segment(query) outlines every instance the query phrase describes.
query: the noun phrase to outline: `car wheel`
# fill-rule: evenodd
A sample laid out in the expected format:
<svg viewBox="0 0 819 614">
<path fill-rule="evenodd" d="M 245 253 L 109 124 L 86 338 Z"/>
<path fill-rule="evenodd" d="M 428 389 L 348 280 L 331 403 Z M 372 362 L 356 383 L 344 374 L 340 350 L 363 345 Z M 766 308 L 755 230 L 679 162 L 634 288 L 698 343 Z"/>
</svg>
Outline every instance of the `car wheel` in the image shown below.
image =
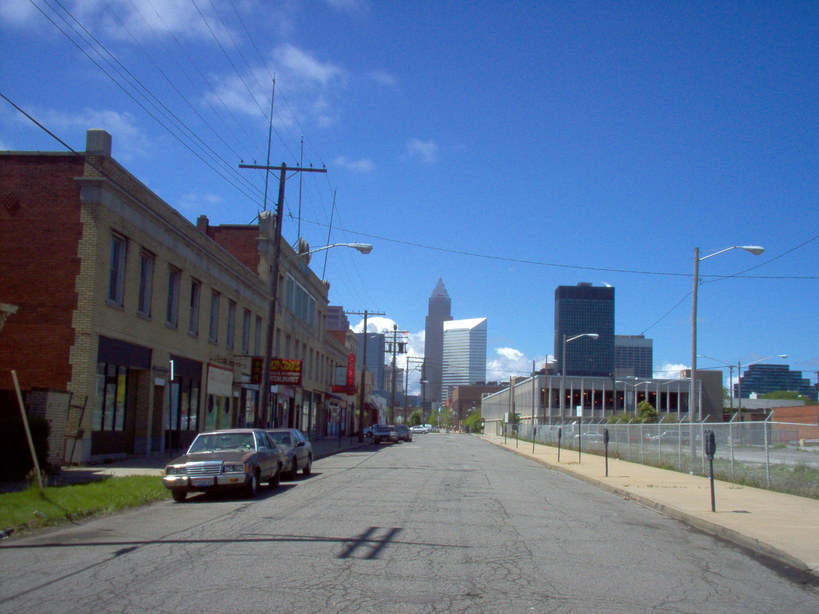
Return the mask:
<svg viewBox="0 0 819 614">
<path fill-rule="evenodd" d="M 178 503 L 182 503 L 186 500 L 187 492 L 186 490 L 174 489 L 176 490 L 172 490 L 172 496 L 174 501 Z"/>
<path fill-rule="evenodd" d="M 246 493 L 248 498 L 255 498 L 258 496 L 259 486 L 259 478 L 258 474 L 254 471 L 251 475 L 246 488 Z"/>
<path fill-rule="evenodd" d="M 274 474 L 271 478 L 268 483 L 270 489 L 274 489 L 279 487 L 280 483 L 281 475 L 281 467 L 279 466 L 276 470 Z"/>
<path fill-rule="evenodd" d="M 303 475 L 307 476 L 311 474 L 312 457 L 308 456 L 307 462 L 303 469 Z"/>
<path fill-rule="evenodd" d="M 297 478 L 298 470 L 298 460 L 296 456 L 294 455 L 291 461 L 291 465 L 290 476 L 291 479 L 295 479 Z"/>
</svg>

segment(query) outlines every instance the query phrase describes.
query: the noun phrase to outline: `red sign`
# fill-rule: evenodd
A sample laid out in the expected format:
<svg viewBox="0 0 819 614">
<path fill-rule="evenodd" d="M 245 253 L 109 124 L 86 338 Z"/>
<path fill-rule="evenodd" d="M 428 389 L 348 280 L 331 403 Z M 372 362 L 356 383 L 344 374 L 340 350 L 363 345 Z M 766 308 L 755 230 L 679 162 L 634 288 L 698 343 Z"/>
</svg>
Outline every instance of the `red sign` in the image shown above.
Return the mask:
<svg viewBox="0 0 819 614">
<path fill-rule="evenodd" d="M 343 385 L 334 385 L 331 391 L 344 394 L 356 394 L 355 377 L 355 365 L 356 359 L 355 354 L 351 353 L 348 356 L 346 375 L 346 383 Z"/>
<path fill-rule="evenodd" d="M 288 359 L 272 358 L 270 365 L 270 385 L 291 385 L 300 386 L 302 383 L 302 360 L 294 359 Z M 262 378 L 263 358 L 255 357 L 251 359 L 251 383 L 261 383 Z"/>
</svg>

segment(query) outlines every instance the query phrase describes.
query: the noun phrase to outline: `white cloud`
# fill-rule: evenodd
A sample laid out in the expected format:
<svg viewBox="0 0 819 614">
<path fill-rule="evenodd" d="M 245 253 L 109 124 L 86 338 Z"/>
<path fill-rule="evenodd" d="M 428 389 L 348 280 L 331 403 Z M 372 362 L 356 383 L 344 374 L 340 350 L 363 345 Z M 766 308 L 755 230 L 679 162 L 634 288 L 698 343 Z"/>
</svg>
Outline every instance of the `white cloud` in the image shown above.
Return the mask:
<svg viewBox="0 0 819 614">
<path fill-rule="evenodd" d="M 681 379 L 682 376 L 681 371 L 690 367 L 687 365 L 679 364 L 665 363 L 658 369 L 654 370 L 654 378 L 671 379 Z"/>
<path fill-rule="evenodd" d="M 129 161 L 142 156 L 150 150 L 151 142 L 142 131 L 131 113 L 108 110 L 86 109 L 77 113 L 67 113 L 55 110 L 35 110 L 31 113 L 54 131 L 102 129 L 112 134 L 112 147 L 114 157 L 122 161 Z M 84 149 L 84 139 L 78 149 Z"/>
<path fill-rule="evenodd" d="M 375 166 L 372 160 L 368 158 L 361 158 L 356 160 L 348 158 L 345 156 L 339 156 L 332 162 L 338 166 L 353 171 L 363 173 L 369 173 L 374 170 Z"/>
<path fill-rule="evenodd" d="M 336 124 L 339 105 L 335 104 L 337 94 L 344 86 L 348 74 L 341 66 L 328 62 L 322 62 L 307 52 L 287 43 L 273 49 L 270 64 L 276 75 L 276 100 L 274 121 L 277 125 L 286 126 L 310 120 L 320 128 Z M 269 103 L 272 87 L 268 70 L 260 65 L 241 77 L 234 73 L 210 76 L 209 80 L 214 84 L 213 91 L 205 95 L 205 99 L 215 106 L 221 106 L 247 115 L 266 119 L 269 112 Z"/>
<path fill-rule="evenodd" d="M 277 71 L 283 71 L 302 81 L 314 82 L 324 86 L 328 85 L 333 80 L 341 77 L 346 73 L 343 69 L 329 62 L 321 62 L 306 52 L 286 42 L 274 50 L 274 60 Z"/>
<path fill-rule="evenodd" d="M 431 164 L 437 162 L 439 147 L 434 141 L 423 141 L 415 138 L 410 140 L 407 146 L 407 150 L 410 156 L 412 157 L 419 156 L 423 163 Z"/>
<path fill-rule="evenodd" d="M 190 212 L 196 214 L 202 214 L 207 215 L 224 203 L 224 199 L 219 195 L 211 193 L 187 193 L 182 195 L 177 204 L 180 211 Z"/>
<path fill-rule="evenodd" d="M 499 347 L 494 350 L 495 356 L 487 361 L 487 372 L 486 377 L 488 381 L 508 381 L 511 376 L 527 376 L 531 375 L 532 369 L 532 357 L 527 356 L 522 352 L 516 349 L 508 347 Z M 542 368 L 542 359 L 539 361 L 535 358 L 535 370 Z"/>
<path fill-rule="evenodd" d="M 0 5 L 0 22 L 4 22 L 16 27 L 32 24 L 41 14 L 33 4 L 28 0 L 4 0 Z"/>
</svg>

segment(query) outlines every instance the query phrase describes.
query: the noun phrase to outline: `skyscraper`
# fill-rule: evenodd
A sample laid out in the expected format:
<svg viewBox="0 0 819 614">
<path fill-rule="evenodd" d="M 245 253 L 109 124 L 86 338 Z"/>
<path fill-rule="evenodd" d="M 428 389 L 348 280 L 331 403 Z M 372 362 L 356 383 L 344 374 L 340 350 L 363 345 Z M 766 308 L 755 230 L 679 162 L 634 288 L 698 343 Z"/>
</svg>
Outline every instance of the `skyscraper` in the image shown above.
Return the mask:
<svg viewBox="0 0 819 614">
<path fill-rule="evenodd" d="M 425 320 L 425 345 L 422 378 L 426 383 L 422 387 L 423 399 L 425 408 L 430 408 L 433 403 L 441 402 L 441 392 L 443 361 L 443 330 L 444 322 L 452 320 L 451 311 L 451 301 L 443 282 L 439 279 L 428 302 L 428 313 Z"/>
<path fill-rule="evenodd" d="M 653 340 L 641 335 L 615 335 L 615 376 L 619 378 L 624 377 L 653 378 Z"/>
<path fill-rule="evenodd" d="M 564 373 L 563 339 L 590 333 L 598 334 L 598 338 L 585 337 L 577 339 L 567 346 L 568 364 L 565 365 L 565 374 L 581 376 L 612 376 L 614 372 L 614 287 L 595 287 L 588 283 L 580 283 L 575 286 L 558 286 L 555 291 L 555 311 L 554 354 L 557 360 L 559 373 Z"/>
<path fill-rule="evenodd" d="M 476 318 L 461 320 L 451 320 L 443 323 L 443 364 L 441 394 L 444 400 L 449 399 L 449 391 L 453 386 L 481 384 L 486 383 L 487 318 Z"/>
</svg>

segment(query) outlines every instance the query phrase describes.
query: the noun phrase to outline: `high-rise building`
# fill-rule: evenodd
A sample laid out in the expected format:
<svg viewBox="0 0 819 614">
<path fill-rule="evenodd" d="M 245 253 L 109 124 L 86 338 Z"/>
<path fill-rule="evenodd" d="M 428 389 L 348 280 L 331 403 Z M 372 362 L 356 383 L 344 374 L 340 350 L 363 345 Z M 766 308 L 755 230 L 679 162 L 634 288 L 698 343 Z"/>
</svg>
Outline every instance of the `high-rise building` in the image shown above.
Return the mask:
<svg viewBox="0 0 819 614">
<path fill-rule="evenodd" d="M 334 330 L 347 331 L 350 327 L 349 320 L 343 307 L 341 306 L 331 306 L 333 305 L 327 307 L 326 316 L 326 324 L 325 328 L 328 330 Z"/>
<path fill-rule="evenodd" d="M 373 389 L 377 391 L 383 391 L 385 387 L 385 335 L 381 333 L 366 332 L 366 359 L 365 370 L 373 374 Z M 363 356 L 365 333 L 356 333 L 358 349 L 358 356 Z"/>
<path fill-rule="evenodd" d="M 613 376 L 615 367 L 614 350 L 614 287 L 595 287 L 588 283 L 580 283 L 575 286 L 558 286 L 555 291 L 554 330 L 554 354 L 557 360 L 559 373 L 577 376 Z M 569 343 L 567 347 L 568 362 L 564 367 L 563 340 L 588 333 L 598 334 L 598 338 L 586 337 L 579 338 Z"/>
<path fill-rule="evenodd" d="M 734 385 L 734 393 L 737 398 L 750 398 L 752 394 L 761 395 L 772 392 L 785 391 L 795 392 L 814 400 L 816 399 L 816 391 L 808 378 L 803 378 L 801 371 L 791 371 L 788 365 L 768 364 L 754 364 L 749 366 L 744 375 L 739 378 L 739 383 Z"/>
<path fill-rule="evenodd" d="M 443 323 L 443 364 L 441 394 L 444 400 L 449 399 L 449 392 L 453 387 L 461 385 L 472 385 L 486 383 L 487 318 L 477 318 L 473 319 L 451 320 Z"/>
<path fill-rule="evenodd" d="M 641 335 L 615 335 L 614 347 L 615 355 L 615 377 L 623 377 L 653 378 L 653 340 Z"/>
<path fill-rule="evenodd" d="M 428 313 L 425 320 L 425 343 L 422 379 L 425 383 L 422 387 L 423 399 L 425 408 L 430 408 L 432 404 L 442 401 L 441 393 L 443 362 L 443 332 L 444 322 L 452 320 L 451 311 L 451 301 L 443 282 L 439 279 L 428 301 Z"/>
</svg>

